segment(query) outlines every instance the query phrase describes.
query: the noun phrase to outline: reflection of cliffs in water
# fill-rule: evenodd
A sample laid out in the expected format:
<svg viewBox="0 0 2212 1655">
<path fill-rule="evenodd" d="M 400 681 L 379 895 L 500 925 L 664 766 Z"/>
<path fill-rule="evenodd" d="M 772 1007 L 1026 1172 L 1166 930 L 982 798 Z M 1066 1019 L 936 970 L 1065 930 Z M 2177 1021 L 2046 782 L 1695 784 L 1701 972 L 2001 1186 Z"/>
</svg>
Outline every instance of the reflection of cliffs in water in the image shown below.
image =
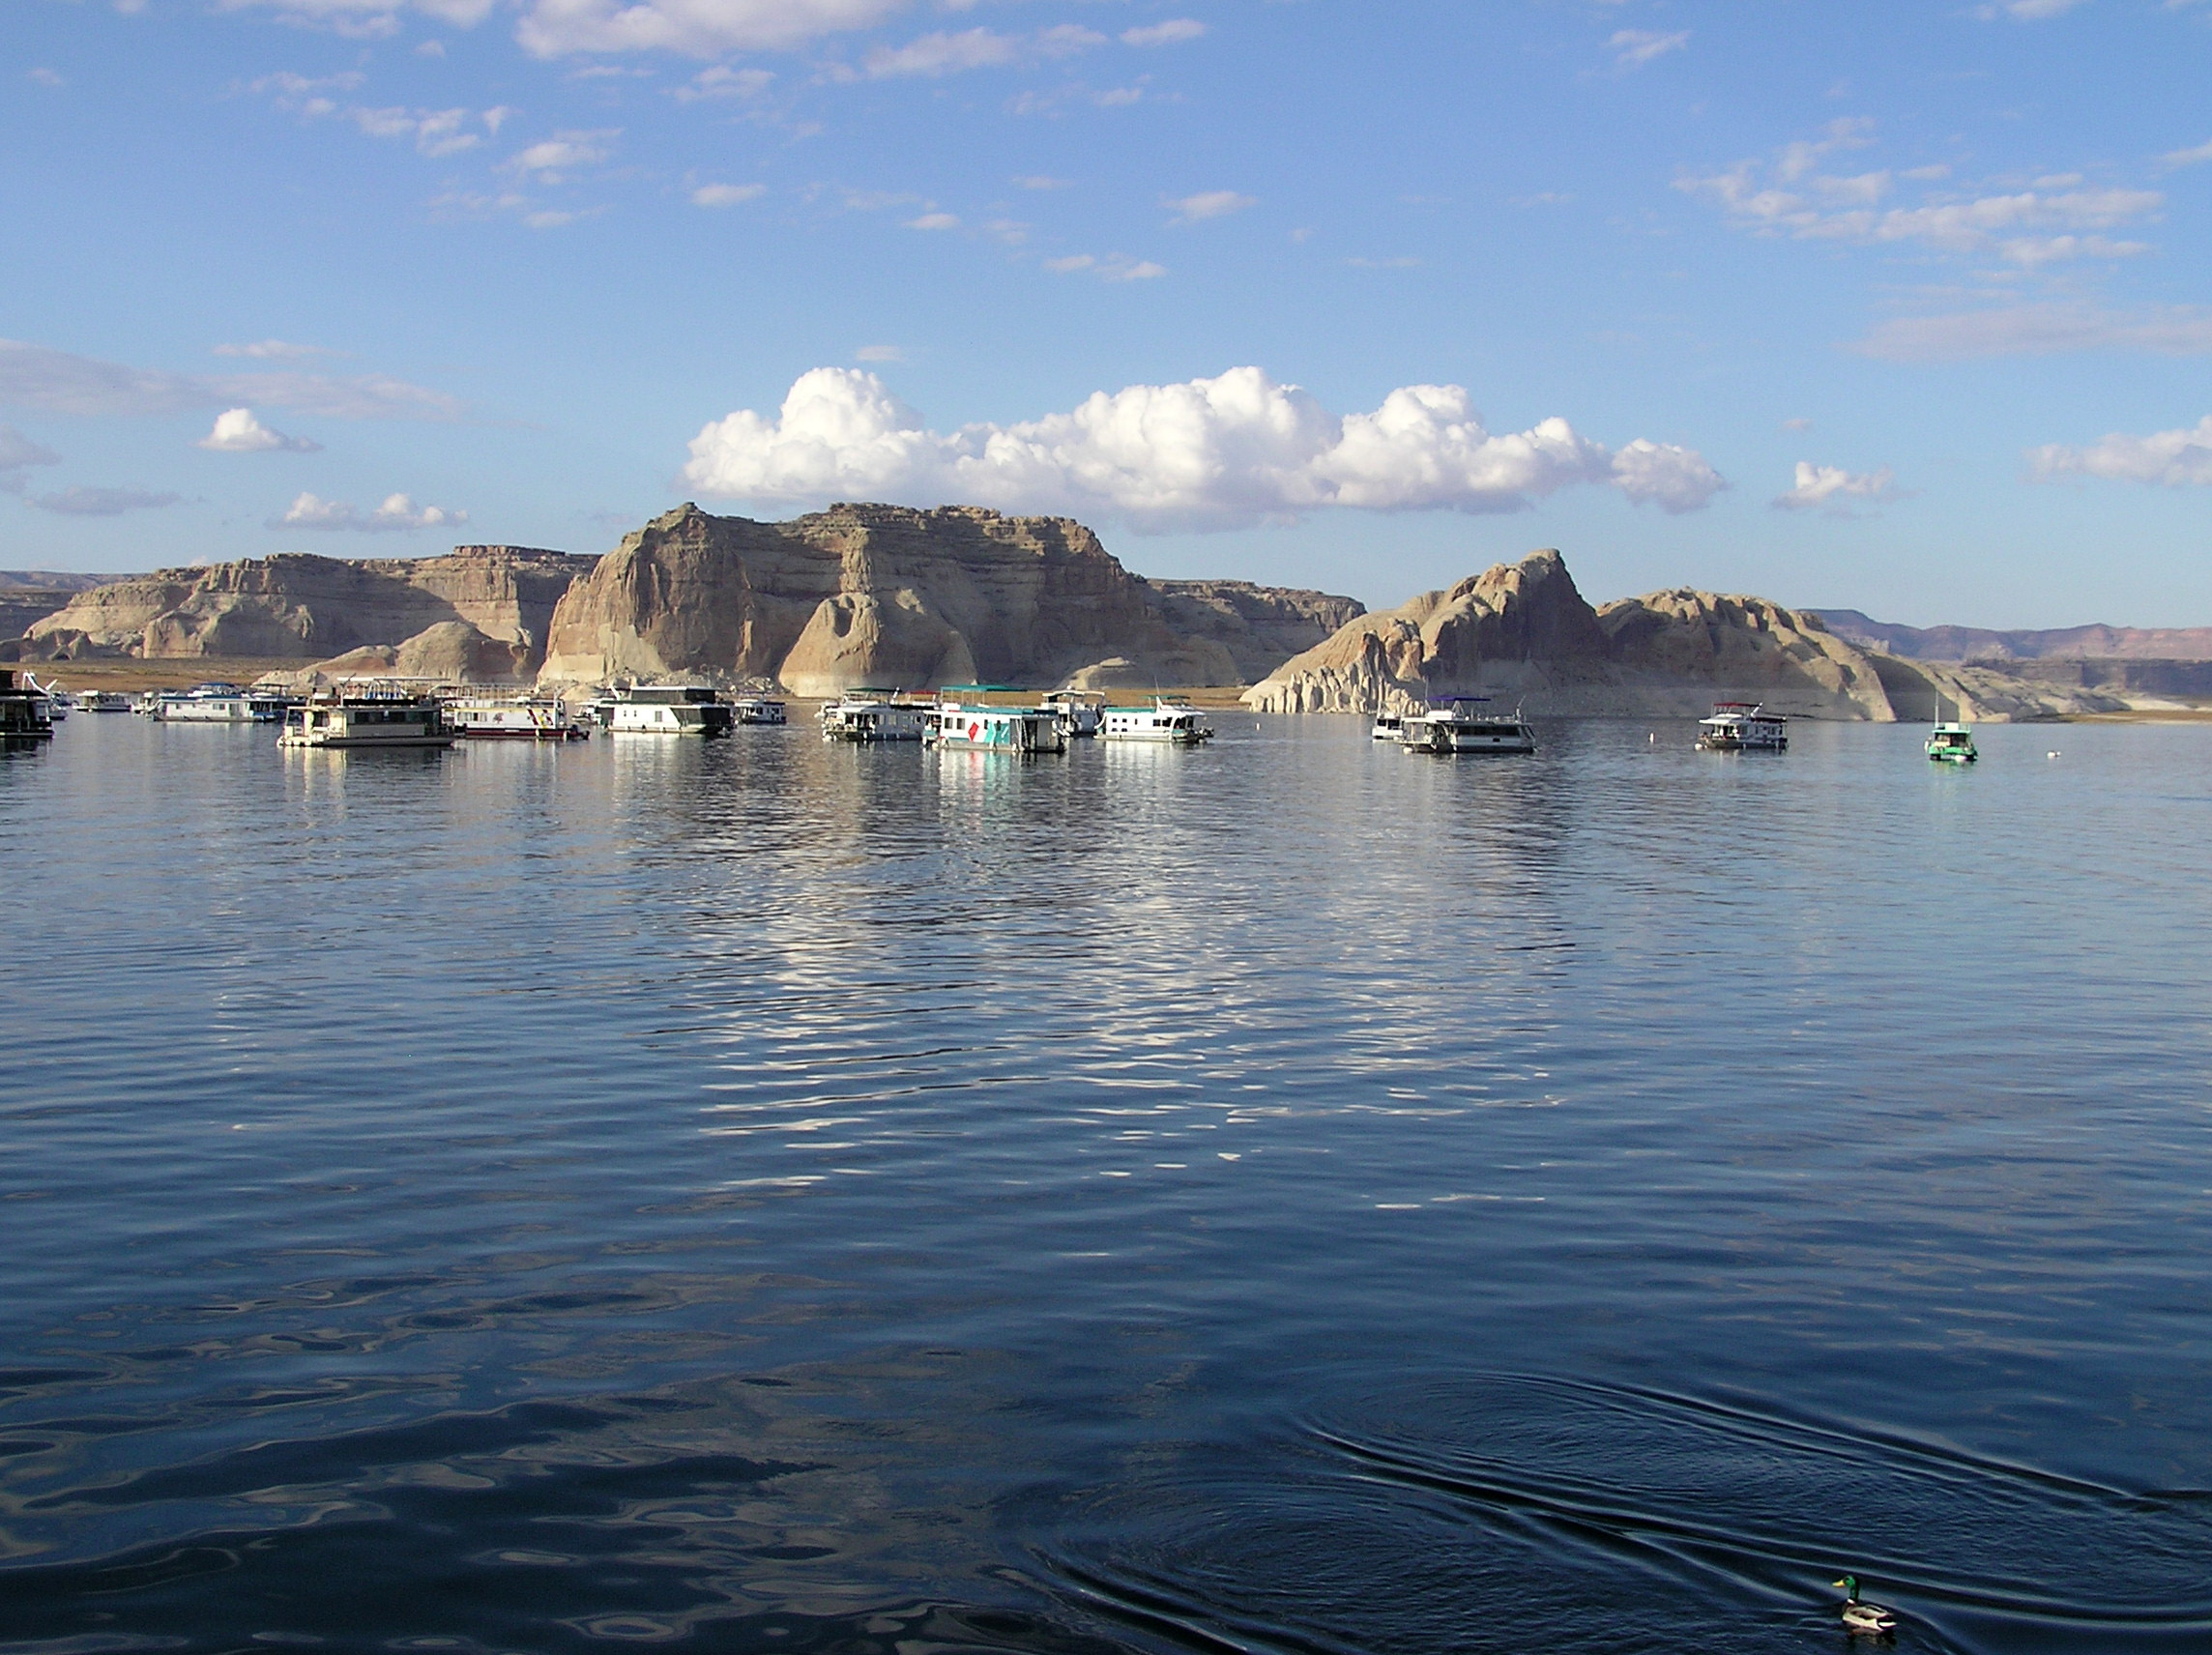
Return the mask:
<svg viewBox="0 0 2212 1655">
<path fill-rule="evenodd" d="M 554 619 L 544 677 L 568 682 L 688 673 L 775 680 L 800 696 L 830 695 L 864 683 L 923 687 L 977 681 L 1100 687 L 1238 683 L 1280 657 L 1279 649 L 1320 639 L 1357 604 L 1318 594 L 1273 592 L 1237 583 L 1180 583 L 1164 593 L 1123 569 L 1086 527 L 1067 518 L 1011 517 L 978 508 L 842 505 L 781 524 L 713 516 L 686 505 L 631 535 L 568 594 Z"/>
</svg>

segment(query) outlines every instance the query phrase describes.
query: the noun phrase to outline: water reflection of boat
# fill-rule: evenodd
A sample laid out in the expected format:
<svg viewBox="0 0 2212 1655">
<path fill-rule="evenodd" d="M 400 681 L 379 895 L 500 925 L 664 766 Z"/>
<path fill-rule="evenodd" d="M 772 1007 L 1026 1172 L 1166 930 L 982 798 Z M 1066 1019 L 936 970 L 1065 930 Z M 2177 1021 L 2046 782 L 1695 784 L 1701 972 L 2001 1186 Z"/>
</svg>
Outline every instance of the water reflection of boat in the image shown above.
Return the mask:
<svg viewBox="0 0 2212 1655">
<path fill-rule="evenodd" d="M 1488 697 L 1455 696 L 1434 700 L 1425 711 L 1405 715 L 1400 737 L 1404 749 L 1414 752 L 1523 755 L 1536 750 L 1534 731 L 1516 714 L 1511 716 L 1494 715 L 1478 711 Z"/>
<path fill-rule="evenodd" d="M 996 708 L 966 705 L 955 701 L 940 703 L 932 711 L 923 735 L 926 742 L 943 749 L 967 749 L 1030 753 L 1065 751 L 1066 741 L 1057 711 L 1048 707 L 1027 708 Z"/>
<path fill-rule="evenodd" d="M 921 741 L 935 709 L 935 703 L 913 700 L 884 689 L 857 688 L 823 706 L 819 715 L 825 739 L 857 742 Z"/>
<path fill-rule="evenodd" d="M 1215 733 L 1205 713 L 1194 705 L 1156 697 L 1150 707 L 1109 707 L 1104 710 L 1103 738 L 1110 740 L 1146 741 L 1178 744 L 1195 744 L 1212 739 Z"/>
<path fill-rule="evenodd" d="M 449 747 L 456 736 L 447 722 L 442 705 L 436 696 L 401 686 L 355 684 L 314 692 L 278 738 L 281 746 L 344 749 Z"/>
<path fill-rule="evenodd" d="M 1713 714 L 1700 721 L 1700 733 L 1696 744 L 1703 750 L 1724 752 L 1748 751 L 1784 751 L 1788 746 L 1785 715 L 1766 712 L 1760 703 L 1715 702 Z"/>
<path fill-rule="evenodd" d="M 1929 759 L 1936 762 L 1962 765 L 1974 763 L 1979 759 L 1970 725 L 1955 722 L 1935 724 L 1923 747 Z"/>
<path fill-rule="evenodd" d="M 52 724 L 49 697 L 30 684 L 18 685 L 14 670 L 0 670 L 0 740 L 15 741 L 33 740 L 52 737 Z"/>
</svg>

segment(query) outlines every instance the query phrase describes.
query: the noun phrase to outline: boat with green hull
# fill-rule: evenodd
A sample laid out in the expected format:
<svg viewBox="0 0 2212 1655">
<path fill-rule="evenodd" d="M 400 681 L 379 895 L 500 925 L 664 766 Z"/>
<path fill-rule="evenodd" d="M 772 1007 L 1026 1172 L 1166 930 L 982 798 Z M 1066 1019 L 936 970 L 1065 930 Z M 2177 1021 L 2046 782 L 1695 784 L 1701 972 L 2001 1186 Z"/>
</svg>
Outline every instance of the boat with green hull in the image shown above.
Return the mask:
<svg viewBox="0 0 2212 1655">
<path fill-rule="evenodd" d="M 1971 727 L 1963 723 L 1939 723 L 1934 726 L 1925 743 L 1926 756 L 1933 762 L 1959 765 L 1972 764 L 1978 760 L 1978 752 L 1973 740 Z"/>
</svg>

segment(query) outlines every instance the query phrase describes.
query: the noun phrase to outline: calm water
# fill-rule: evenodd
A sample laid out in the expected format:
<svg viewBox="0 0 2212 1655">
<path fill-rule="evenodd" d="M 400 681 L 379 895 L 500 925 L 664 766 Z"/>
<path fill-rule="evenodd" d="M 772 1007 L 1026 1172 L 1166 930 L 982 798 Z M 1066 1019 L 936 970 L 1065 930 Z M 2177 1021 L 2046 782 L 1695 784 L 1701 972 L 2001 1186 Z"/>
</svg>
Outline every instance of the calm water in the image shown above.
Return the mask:
<svg viewBox="0 0 2212 1655">
<path fill-rule="evenodd" d="M 2212 1022 L 2202 952 L 2212 904 L 2212 729 L 1988 728 L 1976 772 L 1929 767 L 1913 728 L 1799 726 L 1788 756 L 1699 756 L 1678 725 L 1557 725 L 1534 760 L 1430 760 L 1376 749 L 1355 721 L 1236 716 L 1198 753 L 1093 745 L 1046 761 L 825 746 L 808 729 L 405 755 L 280 753 L 269 734 L 77 715 L 45 750 L 0 762 L 0 916 L 11 950 L 0 1028 L 0 1650 L 837 1651 L 1544 1652 L 1841 1650 L 1828 1582 L 1848 1568 L 1906 1616 L 1900 1649 L 2198 1652 L 2212 1646 Z"/>
</svg>

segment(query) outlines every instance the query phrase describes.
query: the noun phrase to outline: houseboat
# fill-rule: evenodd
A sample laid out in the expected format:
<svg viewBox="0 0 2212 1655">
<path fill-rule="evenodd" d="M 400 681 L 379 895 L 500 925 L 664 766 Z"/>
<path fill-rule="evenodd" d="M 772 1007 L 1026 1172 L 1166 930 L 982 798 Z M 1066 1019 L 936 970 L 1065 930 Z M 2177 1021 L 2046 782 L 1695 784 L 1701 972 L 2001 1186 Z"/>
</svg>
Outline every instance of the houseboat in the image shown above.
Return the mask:
<svg viewBox="0 0 2212 1655">
<path fill-rule="evenodd" d="M 787 707 L 782 700 L 757 696 L 740 696 L 732 702 L 734 720 L 739 725 L 779 726 L 787 723 Z"/>
<path fill-rule="evenodd" d="M 281 746 L 345 749 L 450 747 L 456 739 L 438 697 L 403 686 L 354 683 L 317 691 L 309 697 L 279 737 Z"/>
<path fill-rule="evenodd" d="M 89 690 L 78 698 L 79 710 L 92 713 L 130 712 L 133 708 L 133 702 L 130 696 L 122 692 L 111 690 Z"/>
<path fill-rule="evenodd" d="M 1483 711 L 1488 697 L 1456 696 L 1432 699 L 1426 710 L 1404 716 L 1400 738 L 1403 748 L 1410 752 L 1526 755 L 1537 750 L 1533 729 L 1518 715 L 1496 715 Z"/>
<path fill-rule="evenodd" d="M 736 722 L 734 707 L 718 690 L 700 684 L 651 684 L 616 688 L 607 726 L 614 734 L 647 734 L 680 736 L 714 736 L 727 734 Z"/>
<path fill-rule="evenodd" d="M 1061 690 L 1043 695 L 1039 709 L 1051 712 L 1057 719 L 1063 739 L 1095 738 L 1101 731 L 1107 698 L 1101 691 Z"/>
<path fill-rule="evenodd" d="M 531 695 L 466 693 L 442 697 L 447 723 L 457 738 L 542 740 L 584 740 L 591 733 L 584 724 L 570 717 L 566 704 L 561 698 Z"/>
<path fill-rule="evenodd" d="M 1066 741 L 1057 710 L 1048 707 L 1027 708 L 994 708 L 945 701 L 932 710 L 924 734 L 925 742 L 941 749 L 965 749 L 1031 753 L 1066 751 Z"/>
<path fill-rule="evenodd" d="M 1979 759 L 1970 725 L 1954 722 L 1935 724 L 1925 742 L 1924 749 L 1928 758 L 1933 762 L 1962 765 L 1974 763 Z"/>
<path fill-rule="evenodd" d="M 1193 705 L 1156 697 L 1150 707 L 1106 707 L 1101 736 L 1106 740 L 1194 745 L 1213 738 L 1215 732 L 1204 712 Z"/>
<path fill-rule="evenodd" d="M 223 682 L 207 682 L 184 691 L 163 691 L 157 696 L 153 710 L 155 718 L 169 722 L 224 723 L 262 723 L 284 722 L 287 712 L 300 704 L 300 697 L 279 692 L 253 690 Z"/>
<path fill-rule="evenodd" d="M 1766 712 L 1760 703 L 1716 702 L 1711 715 L 1700 721 L 1696 745 L 1703 750 L 1721 752 L 1757 751 L 1785 751 L 1788 746 L 1786 715 Z"/>
<path fill-rule="evenodd" d="M 51 738 L 52 732 L 49 697 L 28 684 L 18 685 L 14 670 L 0 669 L 0 741 L 13 743 Z"/>
<path fill-rule="evenodd" d="M 1379 711 L 1371 728 L 1371 740 L 1395 742 L 1402 741 L 1406 720 L 1403 714 L 1385 711 Z"/>
<path fill-rule="evenodd" d="M 908 699 L 884 689 L 855 688 L 834 701 L 825 704 L 819 714 L 825 739 L 857 742 L 921 741 L 936 710 L 935 704 Z"/>
</svg>

